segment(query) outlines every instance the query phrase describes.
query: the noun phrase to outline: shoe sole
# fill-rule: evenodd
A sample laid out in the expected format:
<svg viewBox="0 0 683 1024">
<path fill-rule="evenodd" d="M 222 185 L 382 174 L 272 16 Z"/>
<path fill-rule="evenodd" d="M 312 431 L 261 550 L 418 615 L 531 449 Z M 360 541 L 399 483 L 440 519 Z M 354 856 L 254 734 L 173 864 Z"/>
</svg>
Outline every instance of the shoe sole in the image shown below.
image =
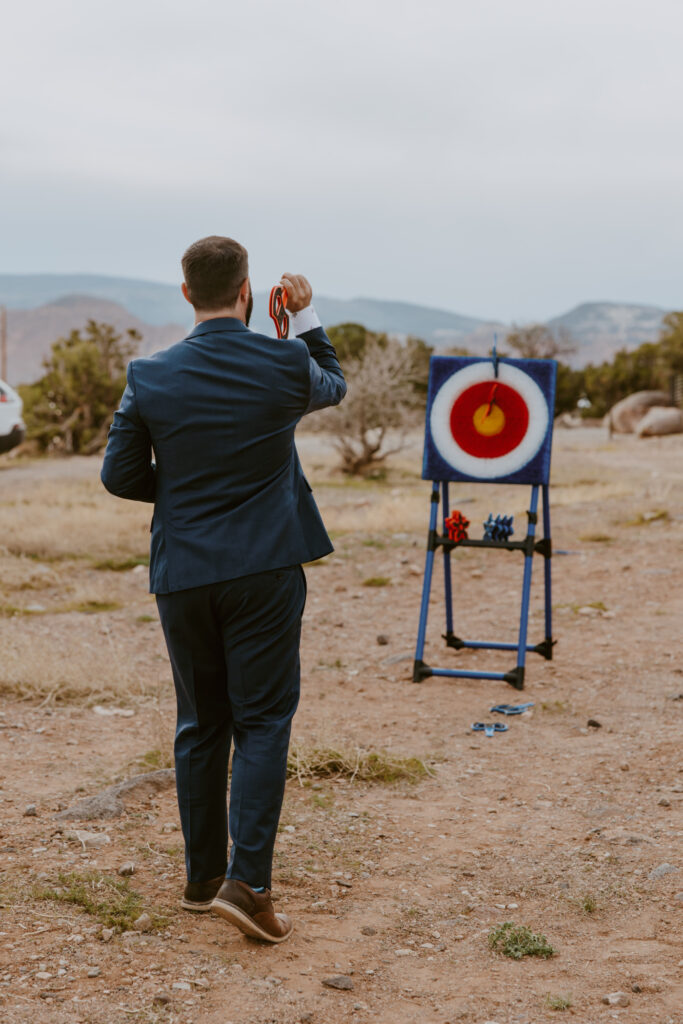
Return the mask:
<svg viewBox="0 0 683 1024">
<path fill-rule="evenodd" d="M 272 943 L 280 943 L 288 939 L 293 930 L 293 924 L 285 935 L 278 937 L 272 935 L 263 929 L 250 917 L 238 907 L 223 900 L 214 900 L 211 907 L 212 911 L 228 921 L 248 936 Z"/>
<path fill-rule="evenodd" d="M 202 913 L 210 911 L 213 903 L 213 899 L 209 899 L 208 901 L 200 902 L 190 901 L 184 898 L 180 902 L 181 907 L 185 910 Z"/>
</svg>

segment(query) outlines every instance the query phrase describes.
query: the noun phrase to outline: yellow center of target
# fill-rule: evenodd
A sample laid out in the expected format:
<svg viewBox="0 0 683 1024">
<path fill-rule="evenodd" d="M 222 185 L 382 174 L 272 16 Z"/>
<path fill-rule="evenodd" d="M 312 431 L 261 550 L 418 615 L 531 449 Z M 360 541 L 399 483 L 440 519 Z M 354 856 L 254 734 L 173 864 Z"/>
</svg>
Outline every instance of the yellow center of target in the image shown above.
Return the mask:
<svg viewBox="0 0 683 1024">
<path fill-rule="evenodd" d="M 486 403 L 478 407 L 474 413 L 473 418 L 473 425 L 479 434 L 485 436 L 494 436 L 502 432 L 506 423 L 505 415 L 500 406 L 494 403 Z"/>
</svg>

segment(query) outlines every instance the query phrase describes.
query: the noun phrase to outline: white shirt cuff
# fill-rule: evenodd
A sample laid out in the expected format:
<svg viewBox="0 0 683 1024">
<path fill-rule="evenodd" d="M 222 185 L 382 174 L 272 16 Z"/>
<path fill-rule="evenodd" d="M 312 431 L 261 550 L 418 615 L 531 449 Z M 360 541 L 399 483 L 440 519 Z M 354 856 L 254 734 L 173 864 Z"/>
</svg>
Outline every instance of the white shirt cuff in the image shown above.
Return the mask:
<svg viewBox="0 0 683 1024">
<path fill-rule="evenodd" d="M 289 313 L 291 330 L 295 336 L 299 336 L 306 332 L 322 326 L 319 318 L 312 304 L 304 309 L 295 313 Z"/>
</svg>

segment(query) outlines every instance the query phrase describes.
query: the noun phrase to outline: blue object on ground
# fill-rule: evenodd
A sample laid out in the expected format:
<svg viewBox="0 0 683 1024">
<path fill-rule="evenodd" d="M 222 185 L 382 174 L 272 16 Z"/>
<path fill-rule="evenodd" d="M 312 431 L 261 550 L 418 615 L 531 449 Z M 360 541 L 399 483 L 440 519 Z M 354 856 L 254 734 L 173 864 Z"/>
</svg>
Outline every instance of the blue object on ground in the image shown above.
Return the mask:
<svg viewBox="0 0 683 1024">
<path fill-rule="evenodd" d="M 487 737 L 493 737 L 494 733 L 507 731 L 508 727 L 506 724 L 498 722 L 492 723 L 487 723 L 477 722 L 472 724 L 472 731 L 483 731 Z"/>
<path fill-rule="evenodd" d="M 519 705 L 503 704 L 499 704 L 490 708 L 491 713 L 500 713 L 506 715 L 516 715 L 524 713 L 525 711 L 534 706 L 534 702 L 530 702 Z"/>
</svg>

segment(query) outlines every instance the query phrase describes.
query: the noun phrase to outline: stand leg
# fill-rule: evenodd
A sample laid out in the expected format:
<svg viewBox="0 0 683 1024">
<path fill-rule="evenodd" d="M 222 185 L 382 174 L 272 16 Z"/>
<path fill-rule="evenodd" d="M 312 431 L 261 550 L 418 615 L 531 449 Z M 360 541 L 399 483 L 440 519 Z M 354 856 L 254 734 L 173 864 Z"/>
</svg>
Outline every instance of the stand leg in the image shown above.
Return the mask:
<svg viewBox="0 0 683 1024">
<path fill-rule="evenodd" d="M 518 653 L 517 666 L 513 673 L 509 673 L 511 683 L 516 689 L 523 690 L 525 666 L 527 634 L 533 559 L 533 546 L 526 555 L 525 553 L 522 598 L 518 644 Z M 534 538 L 537 517 L 538 497 L 539 486 L 535 484 L 532 488 L 530 506 L 528 515 L 529 519 L 527 533 L 527 538 Z"/>
<path fill-rule="evenodd" d="M 443 553 L 443 561 L 445 592 L 446 616 L 446 638 L 447 644 L 453 636 L 453 611 L 452 588 L 451 565 L 451 554 L 450 549 L 444 548 Z M 450 515 L 449 500 L 448 482 L 444 481 L 442 484 L 442 513 L 443 531 L 445 534 L 445 520 Z"/>
<path fill-rule="evenodd" d="M 413 682 L 418 683 L 431 675 L 431 669 L 423 661 L 430 593 L 433 572 L 434 556 L 433 537 L 436 530 L 439 498 L 439 482 L 434 482 L 432 486 L 429 535 L 425 567 L 418 633 L 413 672 Z"/>
<path fill-rule="evenodd" d="M 548 660 L 552 660 L 552 597 L 551 574 L 551 530 L 550 521 L 549 488 L 545 483 L 542 487 L 543 519 L 543 531 L 548 550 L 544 562 L 544 587 L 545 609 L 545 641 L 546 651 L 545 656 Z"/>
</svg>

